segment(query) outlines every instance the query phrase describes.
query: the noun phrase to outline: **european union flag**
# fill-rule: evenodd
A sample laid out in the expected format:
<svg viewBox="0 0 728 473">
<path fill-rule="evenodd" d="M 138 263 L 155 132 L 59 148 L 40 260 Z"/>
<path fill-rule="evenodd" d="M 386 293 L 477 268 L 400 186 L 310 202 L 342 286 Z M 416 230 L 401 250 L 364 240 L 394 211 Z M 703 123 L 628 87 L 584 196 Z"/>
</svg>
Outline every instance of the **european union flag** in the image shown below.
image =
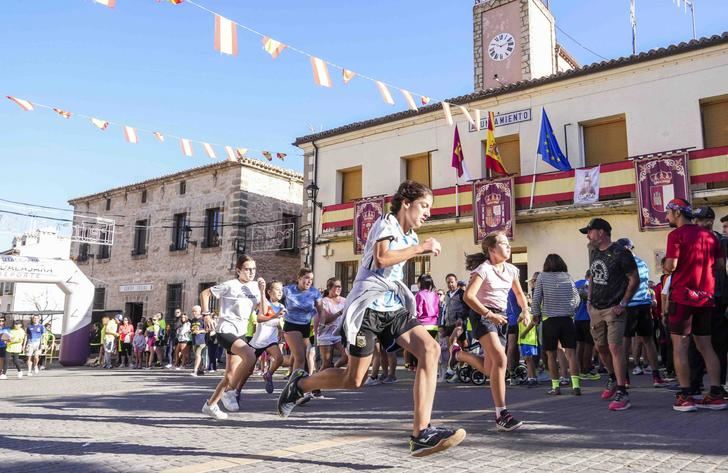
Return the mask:
<svg viewBox="0 0 728 473">
<path fill-rule="evenodd" d="M 559 170 L 564 171 L 572 169 L 567 157 L 561 151 L 544 108 L 542 111 L 541 127 L 537 152 L 543 161 Z"/>
</svg>

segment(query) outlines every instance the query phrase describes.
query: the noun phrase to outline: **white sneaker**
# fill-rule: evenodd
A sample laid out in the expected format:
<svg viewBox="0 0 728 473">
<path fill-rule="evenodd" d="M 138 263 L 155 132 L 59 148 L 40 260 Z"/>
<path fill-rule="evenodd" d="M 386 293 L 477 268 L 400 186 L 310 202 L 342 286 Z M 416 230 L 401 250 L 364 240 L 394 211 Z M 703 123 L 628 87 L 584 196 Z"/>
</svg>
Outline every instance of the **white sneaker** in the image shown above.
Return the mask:
<svg viewBox="0 0 728 473">
<path fill-rule="evenodd" d="M 365 380 L 364 386 L 373 386 L 381 384 L 383 382 L 377 377 L 378 378 L 367 377 L 366 382 Z"/>
<path fill-rule="evenodd" d="M 651 366 L 648 365 L 643 368 L 643 373 L 647 375 L 649 375 L 653 374 L 653 370 Z"/>
<path fill-rule="evenodd" d="M 41 366 L 40 369 L 40 370 L 44 370 L 47 368 L 45 366 Z"/>
<path fill-rule="evenodd" d="M 175 370 L 179 371 L 180 369 L 181 371 L 181 367 L 175 367 Z"/>
<path fill-rule="evenodd" d="M 2 380 L 7 379 L 7 375 L 5 374 L 0 374 L 0 380 Z"/>
<path fill-rule="evenodd" d="M 37 365 L 34 369 L 35 374 L 38 375 L 40 370 L 39 369 Z"/>
<path fill-rule="evenodd" d="M 197 377 L 197 373 L 196 372 L 192 372 L 191 371 L 190 376 Z"/>
<path fill-rule="evenodd" d="M 170 369 L 172 368 L 172 364 L 168 364 L 164 366 L 166 367 L 164 368 Z"/>
<path fill-rule="evenodd" d="M 635 375 L 642 375 L 643 373 L 643 371 L 641 367 L 639 366 L 637 366 L 633 369 L 632 374 Z"/>
<path fill-rule="evenodd" d="M 23 375 L 22 371 L 19 371 L 17 374 L 17 376 L 19 379 L 23 377 Z"/>
<path fill-rule="evenodd" d="M 29 370 L 27 374 L 28 377 L 32 377 L 33 376 L 32 371 Z"/>
<path fill-rule="evenodd" d="M 211 406 L 206 402 L 205 402 L 202 409 L 202 413 L 214 419 L 219 420 L 224 420 L 228 418 L 228 415 L 224 412 L 221 411 L 217 404 Z"/>
<path fill-rule="evenodd" d="M 239 405 L 237 400 L 235 390 L 231 390 L 225 392 L 222 396 L 221 400 L 224 407 L 227 411 L 231 412 L 235 412 L 239 411 Z"/>
</svg>

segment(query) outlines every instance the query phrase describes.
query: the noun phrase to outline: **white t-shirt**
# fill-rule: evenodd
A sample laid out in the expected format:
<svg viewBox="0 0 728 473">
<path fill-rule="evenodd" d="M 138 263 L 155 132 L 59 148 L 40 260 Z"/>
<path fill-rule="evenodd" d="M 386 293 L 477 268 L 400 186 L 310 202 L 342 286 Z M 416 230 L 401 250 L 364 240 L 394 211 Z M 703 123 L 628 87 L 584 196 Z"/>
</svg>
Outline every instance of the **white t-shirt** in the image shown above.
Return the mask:
<svg viewBox="0 0 728 473">
<path fill-rule="evenodd" d="M 257 281 L 251 281 L 247 283 L 242 283 L 237 279 L 233 279 L 210 288 L 212 295 L 220 300 L 220 315 L 218 323 L 217 331 L 221 333 L 228 333 L 238 336 L 244 336 L 247 331 L 250 316 L 254 313 L 260 301 L 260 294 Z"/>
<path fill-rule="evenodd" d="M 344 319 L 343 314 L 328 324 L 319 324 L 318 328 L 319 332 L 317 336 L 317 343 L 326 345 L 341 342 L 340 330 Z M 342 311 L 346 303 L 346 299 L 342 297 L 334 299 L 325 296 L 322 300 L 323 316 L 334 314 Z"/>
<path fill-rule="evenodd" d="M 669 292 L 671 283 L 671 275 L 666 278 L 666 279 L 661 292 L 662 295 L 669 296 Z"/>
<path fill-rule="evenodd" d="M 255 332 L 249 344 L 254 348 L 258 349 L 262 349 L 279 342 L 279 331 L 281 319 L 279 317 L 265 322 L 261 322 L 257 323 Z M 281 303 L 269 303 L 268 305 L 275 314 L 279 314 L 284 307 Z"/>
<path fill-rule="evenodd" d="M 507 307 L 508 293 L 512 287 L 514 280 L 518 280 L 519 274 L 518 268 L 511 264 L 506 262 L 503 263 L 503 267 L 500 271 L 487 260 L 470 273 L 479 275 L 483 280 L 480 288 L 477 294 L 477 298 L 484 306 L 505 311 Z"/>
</svg>

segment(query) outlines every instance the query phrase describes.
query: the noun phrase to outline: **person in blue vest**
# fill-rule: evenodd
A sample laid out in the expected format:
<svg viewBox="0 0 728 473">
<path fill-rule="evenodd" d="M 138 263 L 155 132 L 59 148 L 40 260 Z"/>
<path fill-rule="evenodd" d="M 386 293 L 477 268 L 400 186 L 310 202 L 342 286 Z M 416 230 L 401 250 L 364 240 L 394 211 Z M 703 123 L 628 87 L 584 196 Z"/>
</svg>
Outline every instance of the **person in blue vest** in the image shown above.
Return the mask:
<svg viewBox="0 0 728 473">
<path fill-rule="evenodd" d="M 26 340 L 25 353 L 27 357 L 28 371 L 28 376 L 32 376 L 34 370 L 35 375 L 39 374 L 39 361 L 41 353 L 41 342 L 46 330 L 44 326 L 40 324 L 38 315 L 33 315 L 31 321 L 26 330 Z"/>
</svg>

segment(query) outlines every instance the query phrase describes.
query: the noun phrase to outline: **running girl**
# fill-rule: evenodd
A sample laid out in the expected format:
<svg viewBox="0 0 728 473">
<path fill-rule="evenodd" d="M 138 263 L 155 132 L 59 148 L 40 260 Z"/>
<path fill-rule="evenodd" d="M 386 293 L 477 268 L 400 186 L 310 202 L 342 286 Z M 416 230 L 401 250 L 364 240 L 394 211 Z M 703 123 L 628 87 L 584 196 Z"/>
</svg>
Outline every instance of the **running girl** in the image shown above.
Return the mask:
<svg viewBox="0 0 728 473">
<path fill-rule="evenodd" d="M 343 320 L 343 311 L 346 299 L 341 296 L 342 285 L 340 280 L 331 277 L 327 282 L 325 294 L 322 300 L 322 311 L 318 319 L 316 340 L 319 348 L 322 361 L 321 370 L 334 366 L 333 362 L 334 348 L 340 353 L 340 358 L 335 366 L 340 367 L 347 364 L 347 355 L 342 343 L 342 339 L 340 333 Z"/>
</svg>

